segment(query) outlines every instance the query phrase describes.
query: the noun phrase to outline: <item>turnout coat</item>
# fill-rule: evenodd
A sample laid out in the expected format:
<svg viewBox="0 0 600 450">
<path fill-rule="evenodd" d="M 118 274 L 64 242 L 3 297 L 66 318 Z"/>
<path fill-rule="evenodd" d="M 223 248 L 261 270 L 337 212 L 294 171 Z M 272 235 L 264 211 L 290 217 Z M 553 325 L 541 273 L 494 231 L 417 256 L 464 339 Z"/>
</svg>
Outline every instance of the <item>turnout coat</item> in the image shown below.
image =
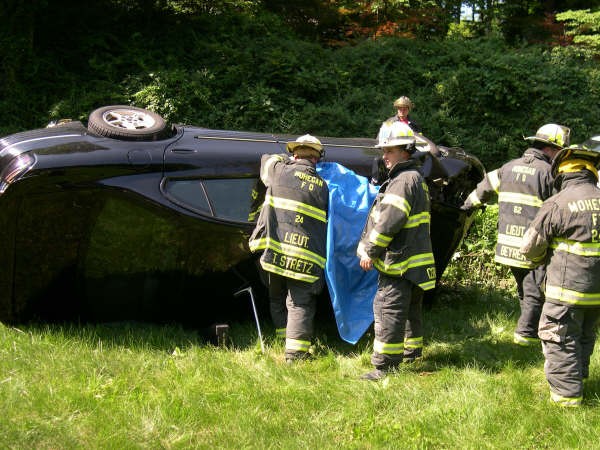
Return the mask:
<svg viewBox="0 0 600 450">
<path fill-rule="evenodd" d="M 537 265 L 519 251 L 525 231 L 538 212 L 544 200 L 548 199 L 554 192 L 551 171 L 551 161 L 540 149 L 528 148 L 521 157 L 508 162 L 498 169 L 488 173 L 469 196 L 465 203 L 466 207 L 476 207 L 495 199 L 496 195 L 499 207 L 498 216 L 498 229 L 497 242 L 494 261 L 505 265 L 527 269 L 532 269 Z"/>
<path fill-rule="evenodd" d="M 404 277 L 425 290 L 434 289 L 436 280 L 436 272 L 430 237 L 430 202 L 427 185 L 418 168 L 417 161 L 412 159 L 397 164 L 390 170 L 389 177 L 382 185 L 369 213 L 357 250 L 359 257 L 366 253 L 373 261 L 374 267 L 381 273 L 391 276 Z"/>
<path fill-rule="evenodd" d="M 323 280 L 326 255 L 328 188 L 324 180 L 318 175 L 314 164 L 306 159 L 294 159 L 282 154 L 262 156 L 260 178 L 267 188 L 264 202 L 255 228 L 249 240 L 250 250 L 254 252 L 264 250 L 259 262 L 264 270 L 290 278 L 310 283 Z"/>
<path fill-rule="evenodd" d="M 528 257 L 539 263 L 546 261 L 546 277 L 544 289 L 547 302 L 578 306 L 600 306 L 600 190 L 597 186 L 595 176 L 587 170 L 579 172 L 560 174 L 562 185 L 560 192 L 546 201 L 526 233 L 521 251 Z"/>
</svg>

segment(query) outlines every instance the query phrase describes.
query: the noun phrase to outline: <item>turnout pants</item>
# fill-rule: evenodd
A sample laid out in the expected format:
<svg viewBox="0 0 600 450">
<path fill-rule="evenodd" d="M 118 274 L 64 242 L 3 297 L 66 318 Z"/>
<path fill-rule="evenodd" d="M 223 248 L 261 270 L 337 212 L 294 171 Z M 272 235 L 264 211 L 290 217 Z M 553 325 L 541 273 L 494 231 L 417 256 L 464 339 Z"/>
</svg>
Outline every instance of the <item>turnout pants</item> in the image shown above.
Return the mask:
<svg viewBox="0 0 600 450">
<path fill-rule="evenodd" d="M 287 288 L 286 278 L 276 274 L 268 272 L 266 272 L 268 283 L 268 289 L 270 312 L 277 337 L 284 338 L 286 334 L 287 318 L 288 311 L 286 306 Z"/>
<path fill-rule="evenodd" d="M 309 350 L 314 331 L 314 320 L 317 304 L 317 296 L 322 289 L 324 283 L 320 280 L 313 283 L 309 283 L 281 276 L 273 273 L 269 273 L 269 291 L 271 312 L 276 328 L 281 327 L 285 329 L 286 345 L 285 355 L 287 359 L 292 359 L 304 357 Z M 279 294 L 271 296 L 271 292 Z M 285 304 L 282 303 L 281 299 L 285 299 Z"/>
<path fill-rule="evenodd" d="M 540 286 L 545 276 L 545 266 L 540 266 L 532 270 L 514 267 L 510 267 L 516 282 L 520 306 L 520 315 L 515 332 L 515 338 L 521 338 L 526 341 L 537 341 L 538 337 L 538 329 L 540 317 L 545 298 Z"/>
<path fill-rule="evenodd" d="M 371 362 L 378 369 L 386 370 L 398 366 L 404 359 L 409 360 L 422 356 L 423 342 L 422 319 L 422 309 L 423 291 L 407 279 L 400 277 L 392 277 L 379 273 L 378 287 L 373 304 L 375 337 Z"/>
<path fill-rule="evenodd" d="M 570 406 L 575 406 L 581 403 L 583 392 L 583 379 L 588 378 L 590 358 L 594 348 L 596 337 L 595 329 L 600 319 L 600 307 L 580 307 L 546 302 L 543 307 L 539 328 L 539 333 L 545 358 L 545 363 L 544 367 L 546 378 L 550 386 L 551 396 L 554 401 Z"/>
</svg>

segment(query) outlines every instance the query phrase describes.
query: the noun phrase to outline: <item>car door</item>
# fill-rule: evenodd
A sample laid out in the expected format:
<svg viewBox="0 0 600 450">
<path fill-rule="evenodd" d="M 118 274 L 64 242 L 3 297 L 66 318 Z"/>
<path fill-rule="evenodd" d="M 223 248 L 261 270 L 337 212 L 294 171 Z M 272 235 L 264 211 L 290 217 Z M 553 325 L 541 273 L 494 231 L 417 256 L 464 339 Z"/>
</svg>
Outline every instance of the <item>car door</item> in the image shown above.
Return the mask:
<svg viewBox="0 0 600 450">
<path fill-rule="evenodd" d="M 232 229 L 248 230 L 256 219 L 255 213 L 261 200 L 261 183 L 259 179 L 260 161 L 262 155 L 266 153 L 279 153 L 285 150 L 284 145 L 277 139 L 269 135 L 261 134 L 228 132 L 190 131 L 188 137 L 180 140 L 165 150 L 164 171 L 160 189 L 163 195 L 177 208 L 196 217 L 200 221 L 221 225 L 221 230 L 226 233 Z"/>
</svg>

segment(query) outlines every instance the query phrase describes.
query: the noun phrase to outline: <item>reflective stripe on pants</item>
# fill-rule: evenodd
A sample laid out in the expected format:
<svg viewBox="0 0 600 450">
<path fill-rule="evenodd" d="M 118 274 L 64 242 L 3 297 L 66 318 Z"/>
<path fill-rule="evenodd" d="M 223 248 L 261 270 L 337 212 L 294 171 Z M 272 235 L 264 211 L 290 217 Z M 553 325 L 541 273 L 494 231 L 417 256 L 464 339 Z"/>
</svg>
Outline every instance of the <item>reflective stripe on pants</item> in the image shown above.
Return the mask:
<svg viewBox="0 0 600 450">
<path fill-rule="evenodd" d="M 309 283 L 289 278 L 286 278 L 287 292 L 286 304 L 288 313 L 287 317 L 286 338 L 286 349 L 285 354 L 286 358 L 292 358 L 299 353 L 304 353 L 308 352 L 313 335 L 314 329 L 314 317 L 316 312 L 317 296 L 324 284 L 320 281 L 313 283 Z"/>
<path fill-rule="evenodd" d="M 546 302 L 543 307 L 539 328 L 539 333 L 545 358 L 544 371 L 552 393 L 555 398 L 571 399 L 575 400 L 583 395 L 583 379 L 587 377 L 589 372 L 590 357 L 593 351 L 596 337 L 595 329 L 600 318 L 600 307 L 587 308 L 571 306 Z"/>
<path fill-rule="evenodd" d="M 392 277 L 379 273 L 378 286 L 373 305 L 375 339 L 371 362 L 376 368 L 385 369 L 394 367 L 401 363 L 405 354 L 409 352 L 412 357 L 420 356 L 422 351 L 422 301 L 423 291 L 405 278 L 399 277 Z"/>
</svg>

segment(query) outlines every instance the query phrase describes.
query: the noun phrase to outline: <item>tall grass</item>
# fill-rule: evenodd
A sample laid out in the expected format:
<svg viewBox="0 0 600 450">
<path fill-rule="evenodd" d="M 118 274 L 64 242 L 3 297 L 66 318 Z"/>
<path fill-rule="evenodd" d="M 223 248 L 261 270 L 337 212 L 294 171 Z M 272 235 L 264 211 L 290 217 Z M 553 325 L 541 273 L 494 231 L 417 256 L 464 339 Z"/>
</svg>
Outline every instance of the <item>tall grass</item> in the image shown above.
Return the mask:
<svg viewBox="0 0 600 450">
<path fill-rule="evenodd" d="M 583 407 L 577 410 L 558 409 L 549 403 L 541 349 L 516 347 L 510 342 L 517 315 L 516 294 L 491 287 L 442 287 L 434 304 L 426 309 L 425 356 L 422 362 L 407 366 L 377 384 L 358 380 L 359 375 L 371 368 L 369 362 L 372 335 L 368 332 L 355 347 L 341 342 L 330 326 L 320 322 L 317 333 L 316 360 L 289 366 L 283 360 L 283 347 L 266 324 L 266 351 L 262 355 L 252 323 L 232 325 L 228 347 L 216 347 L 202 341 L 195 332 L 174 326 L 164 327 L 141 324 L 0 326 L 0 447 L 9 448 L 381 448 L 600 448 L 600 358 L 594 354 Z"/>
<path fill-rule="evenodd" d="M 371 369 L 369 360 L 373 336 L 369 331 L 355 346 L 342 342 L 331 322 L 318 322 L 314 360 L 287 366 L 283 359 L 283 343 L 275 338 L 268 319 L 262 318 L 266 349 L 263 355 L 253 323 L 232 324 L 227 347 L 216 347 L 204 341 L 197 332 L 179 327 L 131 323 L 88 325 L 44 325 L 0 326 L 0 448 L 18 449 L 253 448 L 259 449 L 332 448 L 368 449 L 383 448 L 420 449 L 424 448 L 499 449 L 527 448 L 572 449 L 600 449 L 600 356 L 594 353 L 582 409 L 562 409 L 551 405 L 543 370 L 542 349 L 513 346 L 512 337 L 518 314 L 518 303 L 513 283 L 502 270 L 492 271 L 484 265 L 488 250 L 465 257 L 465 250 L 489 222 L 490 210 L 476 219 L 473 235 L 466 240 L 435 298 L 425 309 L 425 348 L 423 361 L 401 367 L 398 372 L 377 383 L 358 380 L 361 374 Z M 460 275 L 467 267 L 474 282 Z"/>
</svg>

